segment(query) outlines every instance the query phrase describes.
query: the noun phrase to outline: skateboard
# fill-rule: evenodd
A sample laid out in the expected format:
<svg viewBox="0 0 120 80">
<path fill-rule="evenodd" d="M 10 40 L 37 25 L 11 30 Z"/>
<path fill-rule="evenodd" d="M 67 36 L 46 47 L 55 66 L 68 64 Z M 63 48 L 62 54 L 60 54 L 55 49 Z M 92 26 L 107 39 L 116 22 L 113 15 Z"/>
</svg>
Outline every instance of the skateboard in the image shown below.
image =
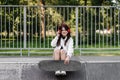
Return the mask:
<svg viewBox="0 0 120 80">
<path fill-rule="evenodd" d="M 66 71 L 67 73 L 75 71 L 79 71 L 81 66 L 81 63 L 79 61 L 71 60 L 70 59 L 69 64 L 64 64 L 64 61 L 62 60 L 42 60 L 44 61 L 40 61 L 38 65 L 41 70 L 49 72 L 54 72 L 58 70 L 62 71 Z"/>
</svg>

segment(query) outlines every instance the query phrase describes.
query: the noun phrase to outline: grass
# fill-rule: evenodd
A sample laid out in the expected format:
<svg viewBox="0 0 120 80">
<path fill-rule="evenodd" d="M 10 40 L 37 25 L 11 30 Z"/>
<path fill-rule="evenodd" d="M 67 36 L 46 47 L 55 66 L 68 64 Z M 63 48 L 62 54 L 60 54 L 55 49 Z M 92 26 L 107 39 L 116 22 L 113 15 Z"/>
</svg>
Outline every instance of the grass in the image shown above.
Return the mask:
<svg viewBox="0 0 120 80">
<path fill-rule="evenodd" d="M 21 49 L 17 50 L 0 50 L 0 56 L 19 56 L 21 55 L 20 53 L 22 53 L 22 57 L 23 56 L 28 56 L 29 51 L 30 52 L 30 56 L 51 56 L 53 52 L 53 49 L 40 49 L 42 48 L 52 48 L 50 45 L 51 39 L 53 38 L 47 38 L 45 39 L 47 40 L 43 41 L 39 39 L 34 38 L 33 41 L 27 41 L 26 43 L 26 47 L 29 48 L 29 47 L 32 48 L 40 48 L 38 49 L 33 49 L 29 50 L 27 49 L 23 49 L 22 52 L 19 50 Z M 77 56 L 81 54 L 84 56 L 120 56 L 120 46 L 118 45 L 114 46 L 116 45 L 109 45 L 111 46 L 107 45 L 104 45 L 104 49 L 105 48 L 118 48 L 115 50 L 116 49 L 109 50 L 105 50 L 101 49 L 97 50 L 82 50 L 82 52 L 80 52 L 80 49 L 75 49 L 74 51 L 74 55 Z M 12 40 L 8 40 L 8 39 L 6 40 L 0 40 L 0 48 L 20 48 L 24 48 L 24 44 L 23 41 Z M 102 43 L 100 44 L 96 44 L 96 46 L 92 45 L 83 44 L 85 45 L 83 46 L 84 45 L 80 45 L 84 48 L 99 48 L 99 45 L 103 45 Z M 103 46 L 100 46 L 100 48 L 103 47 Z"/>
</svg>

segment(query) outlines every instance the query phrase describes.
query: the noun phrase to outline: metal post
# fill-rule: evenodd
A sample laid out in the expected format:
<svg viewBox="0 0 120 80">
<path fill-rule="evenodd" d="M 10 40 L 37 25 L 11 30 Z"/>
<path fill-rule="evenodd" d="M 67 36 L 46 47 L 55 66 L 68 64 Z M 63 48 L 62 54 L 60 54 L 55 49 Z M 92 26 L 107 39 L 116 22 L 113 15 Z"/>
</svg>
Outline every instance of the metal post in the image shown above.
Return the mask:
<svg viewBox="0 0 120 80">
<path fill-rule="evenodd" d="M 26 47 L 26 6 L 24 6 L 24 50 Z"/>
<path fill-rule="evenodd" d="M 28 56 L 30 56 L 30 48 L 28 48 Z"/>
<path fill-rule="evenodd" d="M 22 48 L 20 48 L 20 56 L 22 56 Z"/>
<path fill-rule="evenodd" d="M 75 47 L 78 48 L 78 7 L 76 7 L 76 43 Z"/>
</svg>

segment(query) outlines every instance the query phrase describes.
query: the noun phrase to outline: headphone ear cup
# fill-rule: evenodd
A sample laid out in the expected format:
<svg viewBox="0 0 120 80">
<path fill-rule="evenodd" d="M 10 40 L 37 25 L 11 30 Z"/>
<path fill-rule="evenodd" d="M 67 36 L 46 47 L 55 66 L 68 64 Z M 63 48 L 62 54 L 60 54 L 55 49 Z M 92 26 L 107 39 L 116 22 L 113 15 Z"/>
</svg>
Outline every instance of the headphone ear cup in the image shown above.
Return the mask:
<svg viewBox="0 0 120 80">
<path fill-rule="evenodd" d="M 70 33 L 70 29 L 66 30 Z"/>
</svg>

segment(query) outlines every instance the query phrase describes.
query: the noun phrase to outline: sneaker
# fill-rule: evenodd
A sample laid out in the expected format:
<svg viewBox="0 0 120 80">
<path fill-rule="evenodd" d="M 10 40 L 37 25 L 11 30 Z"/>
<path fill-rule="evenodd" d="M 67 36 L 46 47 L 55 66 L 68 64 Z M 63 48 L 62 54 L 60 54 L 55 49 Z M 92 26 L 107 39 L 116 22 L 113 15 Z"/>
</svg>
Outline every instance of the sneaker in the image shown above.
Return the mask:
<svg viewBox="0 0 120 80">
<path fill-rule="evenodd" d="M 56 70 L 58 71 L 55 71 L 55 75 L 57 75 L 57 76 L 61 74 L 60 70 Z"/>
<path fill-rule="evenodd" d="M 66 75 L 66 71 L 61 71 L 61 75 Z"/>
</svg>

